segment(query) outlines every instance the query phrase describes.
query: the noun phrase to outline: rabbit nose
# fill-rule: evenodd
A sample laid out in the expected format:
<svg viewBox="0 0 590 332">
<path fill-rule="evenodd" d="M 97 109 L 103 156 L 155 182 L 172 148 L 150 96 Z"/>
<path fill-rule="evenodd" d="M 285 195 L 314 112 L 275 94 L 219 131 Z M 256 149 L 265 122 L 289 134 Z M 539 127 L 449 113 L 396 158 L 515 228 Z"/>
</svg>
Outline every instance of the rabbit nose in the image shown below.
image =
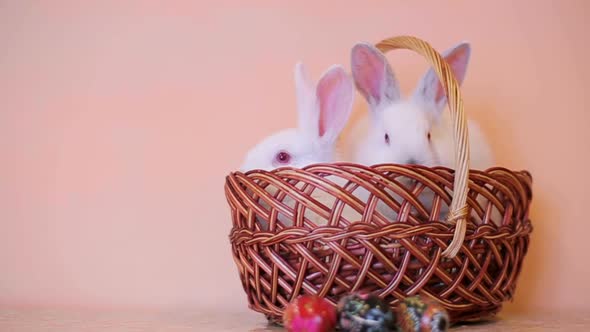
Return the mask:
<svg viewBox="0 0 590 332">
<path fill-rule="evenodd" d="M 418 164 L 417 160 L 412 158 L 408 160 L 407 163 L 407 164 L 411 165 L 415 165 Z"/>
</svg>

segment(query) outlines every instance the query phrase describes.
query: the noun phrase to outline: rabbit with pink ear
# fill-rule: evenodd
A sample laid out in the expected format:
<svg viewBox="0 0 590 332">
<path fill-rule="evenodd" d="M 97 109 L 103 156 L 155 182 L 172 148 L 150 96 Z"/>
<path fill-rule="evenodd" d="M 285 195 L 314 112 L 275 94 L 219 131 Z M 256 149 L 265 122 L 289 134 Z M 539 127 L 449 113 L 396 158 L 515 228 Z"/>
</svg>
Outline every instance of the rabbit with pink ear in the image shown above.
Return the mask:
<svg viewBox="0 0 590 332">
<path fill-rule="evenodd" d="M 356 87 L 369 104 L 369 115 L 358 124 L 351 142 L 353 158 L 358 163 L 370 165 L 384 163 L 407 164 L 418 164 L 430 167 L 439 166 L 454 168 L 454 157 L 453 123 L 450 112 L 446 111 L 447 101 L 444 89 L 433 69 L 429 69 L 420 81 L 412 96 L 403 99 L 396 78 L 384 54 L 370 44 L 360 43 L 353 47 L 351 54 L 352 73 Z M 483 170 L 494 165 L 490 147 L 481 131 L 475 122 L 469 120 L 470 168 Z M 469 43 L 462 42 L 441 54 L 450 66 L 459 84 L 464 80 L 471 51 Z M 423 194 L 425 207 L 429 208 L 432 203 L 432 191 L 431 195 Z M 491 216 L 495 223 L 501 222 L 498 211 Z M 485 203 L 485 199 L 479 196 L 478 202 Z"/>
<path fill-rule="evenodd" d="M 242 171 L 254 169 L 270 170 L 281 167 L 288 166 L 300 168 L 315 163 L 336 161 L 336 141 L 347 121 L 352 109 L 354 87 L 351 79 L 341 66 L 335 65 L 329 68 L 322 76 L 316 86 L 309 80 L 303 63 L 298 63 L 295 67 L 295 80 L 297 101 L 298 127 L 280 131 L 262 140 L 248 152 L 244 162 L 241 167 Z"/>
<path fill-rule="evenodd" d="M 338 161 L 336 143 L 340 133 L 346 124 L 352 110 L 354 87 L 352 80 L 340 65 L 335 65 L 329 68 L 321 77 L 316 86 L 311 82 L 302 63 L 298 63 L 295 67 L 295 81 L 297 101 L 298 127 L 280 131 L 264 139 L 249 151 L 241 167 L 243 172 L 255 169 L 270 170 L 286 166 L 300 168 L 311 164 Z M 318 201 L 329 207 L 333 204 L 334 198 L 322 191 L 316 189 L 311 196 Z M 327 220 L 310 210 L 306 210 L 305 217 L 317 225 L 327 224 Z M 286 216 L 279 214 L 279 221 L 288 226 L 292 223 Z M 348 214 L 351 219 L 356 212 L 346 206 L 343 214 Z M 293 209 L 294 203 L 288 196 L 283 202 Z M 339 178 L 329 177 L 338 185 L 342 185 L 343 181 Z M 275 189 L 269 189 L 270 194 L 274 194 Z M 264 201 L 260 201 L 262 205 L 267 207 Z"/>
</svg>

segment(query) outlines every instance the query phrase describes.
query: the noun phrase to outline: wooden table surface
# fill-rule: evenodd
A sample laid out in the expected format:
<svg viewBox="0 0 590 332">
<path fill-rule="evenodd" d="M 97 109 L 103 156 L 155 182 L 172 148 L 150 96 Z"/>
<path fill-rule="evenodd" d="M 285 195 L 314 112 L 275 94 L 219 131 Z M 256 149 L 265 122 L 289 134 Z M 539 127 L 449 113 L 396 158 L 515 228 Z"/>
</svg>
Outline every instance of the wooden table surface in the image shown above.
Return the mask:
<svg viewBox="0 0 590 332">
<path fill-rule="evenodd" d="M 104 331 L 164 331 L 168 332 L 183 331 L 258 331 L 285 331 L 277 327 L 268 326 L 263 316 L 252 312 L 245 311 L 237 313 L 205 312 L 148 312 L 108 311 L 52 309 L 26 309 L 0 308 L 0 331 L 5 332 L 38 331 L 81 332 Z M 455 327 L 451 331 L 569 331 L 580 332 L 590 330 L 590 314 L 579 313 L 566 315 L 560 314 L 534 314 L 515 316 L 501 316 L 493 322 Z"/>
</svg>

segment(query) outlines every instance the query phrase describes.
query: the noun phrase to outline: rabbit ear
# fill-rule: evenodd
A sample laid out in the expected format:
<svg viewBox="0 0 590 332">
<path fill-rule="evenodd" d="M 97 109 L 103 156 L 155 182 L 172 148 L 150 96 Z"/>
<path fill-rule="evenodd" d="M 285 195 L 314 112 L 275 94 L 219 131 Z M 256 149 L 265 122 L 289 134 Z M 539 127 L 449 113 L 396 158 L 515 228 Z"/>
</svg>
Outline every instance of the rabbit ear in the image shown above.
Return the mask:
<svg viewBox="0 0 590 332">
<path fill-rule="evenodd" d="M 443 111 L 447 101 L 445 91 L 440 81 L 433 68 L 430 68 L 420 81 L 413 97 L 435 103 L 438 112 Z M 447 50 L 441 54 L 450 67 L 459 85 L 461 85 L 465 77 L 470 57 L 471 49 L 469 42 L 462 42 L 457 45 Z"/>
<path fill-rule="evenodd" d="M 298 116 L 298 125 L 300 130 L 313 137 L 317 137 L 319 116 L 316 104 L 314 85 L 309 78 L 305 65 L 301 61 L 295 64 L 294 75 L 296 91 L 296 100 Z"/>
<path fill-rule="evenodd" d="M 318 132 L 321 142 L 325 144 L 333 144 L 336 140 L 343 129 L 351 113 L 353 100 L 354 88 L 351 78 L 346 73 L 343 67 L 338 65 L 334 65 L 327 70 L 322 76 L 319 81 L 316 90 L 317 104 L 319 108 L 319 113 Z"/>
<path fill-rule="evenodd" d="M 373 46 L 366 43 L 359 43 L 354 46 L 351 52 L 351 64 L 354 81 L 357 88 L 373 108 L 381 103 L 394 101 L 399 99 L 401 94 L 398 83 L 388 62 L 383 53 Z"/>
</svg>

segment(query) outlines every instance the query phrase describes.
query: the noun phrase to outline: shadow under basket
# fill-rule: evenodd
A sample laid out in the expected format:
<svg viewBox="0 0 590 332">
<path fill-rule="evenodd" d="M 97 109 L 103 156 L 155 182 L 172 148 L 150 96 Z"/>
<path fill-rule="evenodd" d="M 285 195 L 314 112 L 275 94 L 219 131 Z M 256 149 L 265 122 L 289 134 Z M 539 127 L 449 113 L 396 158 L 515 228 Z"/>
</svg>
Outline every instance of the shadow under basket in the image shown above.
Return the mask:
<svg viewBox="0 0 590 332">
<path fill-rule="evenodd" d="M 350 163 L 314 164 L 301 169 L 283 168 L 270 171 L 254 170 L 246 173 L 234 172 L 226 177 L 225 193 L 231 212 L 233 226 L 230 235 L 233 256 L 251 309 L 264 314 L 272 323 L 280 323 L 285 306 L 301 294 L 316 294 L 335 304 L 344 296 L 353 291 L 367 291 L 378 295 L 394 308 L 406 297 L 419 294 L 437 300 L 448 310 L 453 323 L 491 318 L 500 310 L 503 302 L 512 299 L 527 250 L 532 229 L 528 214 L 532 193 L 532 177 L 527 171 L 516 172 L 497 167 L 482 171 L 468 169 L 469 154 L 466 125 L 458 86 L 446 63 L 428 44 L 414 37 L 395 37 L 383 41 L 377 45 L 382 51 L 401 48 L 413 50 L 429 59 L 446 89 L 450 110 L 455 118 L 456 168 L 387 164 L 369 167 Z"/>
</svg>

